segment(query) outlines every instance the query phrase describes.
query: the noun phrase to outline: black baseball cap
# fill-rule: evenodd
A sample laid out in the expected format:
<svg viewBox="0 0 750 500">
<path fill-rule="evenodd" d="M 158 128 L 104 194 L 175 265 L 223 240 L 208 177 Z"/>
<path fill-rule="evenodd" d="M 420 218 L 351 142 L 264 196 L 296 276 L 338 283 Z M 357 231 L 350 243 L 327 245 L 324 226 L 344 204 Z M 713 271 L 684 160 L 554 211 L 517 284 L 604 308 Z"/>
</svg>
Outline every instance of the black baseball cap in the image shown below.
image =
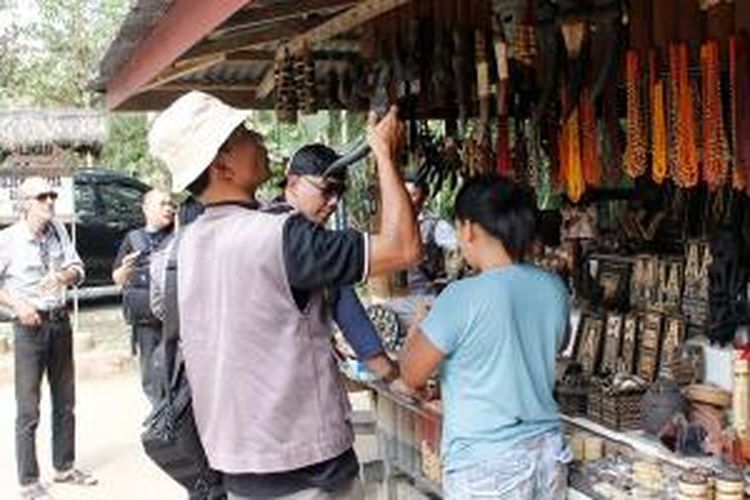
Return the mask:
<svg viewBox="0 0 750 500">
<path fill-rule="evenodd" d="M 341 156 L 331 148 L 322 144 L 312 144 L 301 147 L 293 156 L 286 173 L 300 175 L 322 176 L 328 167 Z M 346 169 L 342 169 L 329 175 L 332 180 L 344 183 L 346 179 Z"/>
</svg>

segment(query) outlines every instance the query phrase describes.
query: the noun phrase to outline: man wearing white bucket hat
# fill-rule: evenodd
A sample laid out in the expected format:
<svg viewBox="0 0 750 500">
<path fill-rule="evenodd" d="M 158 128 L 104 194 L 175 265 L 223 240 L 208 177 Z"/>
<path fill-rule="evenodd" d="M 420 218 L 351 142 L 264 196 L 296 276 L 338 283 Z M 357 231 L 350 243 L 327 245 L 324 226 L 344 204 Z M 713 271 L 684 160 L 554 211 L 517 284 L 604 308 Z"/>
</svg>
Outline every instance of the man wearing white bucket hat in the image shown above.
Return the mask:
<svg viewBox="0 0 750 500">
<path fill-rule="evenodd" d="M 211 467 L 222 472 L 230 499 L 363 499 L 349 416 L 350 408 L 331 349 L 330 317 L 323 290 L 409 267 L 421 257 L 421 244 L 412 209 L 394 160 L 403 129 L 393 108 L 379 123 L 370 122 L 367 136 L 376 160 L 382 200 L 382 233 L 375 235 L 323 229 L 300 214 L 272 214 L 256 210 L 255 191 L 268 177 L 266 153 L 259 136 L 243 128 L 246 114 L 200 92 L 192 92 L 175 101 L 155 122 L 148 138 L 152 153 L 168 165 L 176 192 L 186 188 L 206 206 L 205 212 L 184 230 L 178 252 L 178 296 L 181 345 L 192 392 L 194 417 Z"/>
<path fill-rule="evenodd" d="M 52 444 L 53 464 L 56 470 L 55 481 L 83 485 L 92 485 L 97 482 L 91 475 L 74 468 L 75 452 L 75 420 L 74 416 L 75 390 L 71 324 L 66 307 L 65 288 L 84 279 L 84 267 L 63 225 L 55 219 L 54 203 L 58 195 L 42 177 L 29 177 L 19 186 L 21 213 L 20 221 L 0 232 L 0 304 L 9 308 L 15 313 L 14 332 L 15 386 L 17 410 L 16 429 L 16 459 L 22 498 L 31 499 L 49 498 L 40 480 L 36 452 L 36 431 L 39 421 L 39 406 L 42 376 L 46 373 L 50 387 L 52 406 Z"/>
</svg>

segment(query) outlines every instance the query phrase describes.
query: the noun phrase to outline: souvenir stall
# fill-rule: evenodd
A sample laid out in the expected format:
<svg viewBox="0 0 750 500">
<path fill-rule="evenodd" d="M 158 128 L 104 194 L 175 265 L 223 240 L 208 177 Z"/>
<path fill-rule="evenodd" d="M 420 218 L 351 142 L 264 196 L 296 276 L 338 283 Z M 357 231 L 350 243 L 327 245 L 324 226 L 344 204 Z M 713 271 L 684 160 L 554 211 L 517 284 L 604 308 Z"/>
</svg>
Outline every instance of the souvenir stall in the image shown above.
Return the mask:
<svg viewBox="0 0 750 500">
<path fill-rule="evenodd" d="M 377 110 L 396 102 L 408 129 L 403 165 L 434 192 L 450 197 L 465 178 L 477 175 L 507 176 L 533 189 L 543 212 L 539 242 L 529 259 L 561 275 L 568 285 L 574 307 L 569 340 L 559 358 L 556 394 L 575 459 L 571 468 L 571 498 L 743 498 L 745 463 L 750 460 L 750 353 L 746 351 L 748 315 L 750 132 L 750 2 L 743 0 L 318 0 L 312 2 L 142 0 L 139 7 L 162 5 L 147 16 L 133 11 L 104 59 L 99 82 L 111 109 L 161 109 L 190 88 L 208 91 L 239 107 L 275 109 L 279 120 L 291 122 L 318 109 Z M 397 498 L 393 478 L 405 477 L 428 495 L 440 496 L 440 388 L 434 383 L 428 401 L 410 401 L 377 382 L 364 380 L 376 398 L 377 430 L 390 498 Z M 373 290 L 382 299 L 370 312 L 392 356 L 397 357 L 409 324 L 408 316 L 389 307 L 398 296 L 401 280 L 395 277 Z"/>
<path fill-rule="evenodd" d="M 445 137 L 437 151 L 458 167 L 459 178 L 478 174 L 477 166 L 493 165 L 493 174 L 512 177 L 532 188 L 559 226 L 558 234 L 544 235 L 532 259 L 567 280 L 574 305 L 570 338 L 558 362 L 556 393 L 574 458 L 571 470 L 571 496 L 596 498 L 742 498 L 745 490 L 745 465 L 750 458 L 748 360 L 748 255 L 745 244 L 750 226 L 744 141 L 749 62 L 746 58 L 745 7 L 728 2 L 682 2 L 691 13 L 679 16 L 677 2 L 595 2 L 585 7 L 579 2 L 496 2 L 491 6 L 493 19 L 516 19 L 508 25 L 493 24 L 492 53 L 475 52 L 476 84 L 469 85 L 479 114 L 462 121 L 461 97 L 467 91 L 456 86 L 457 116 L 446 120 Z M 440 387 L 433 388 L 434 400 L 415 403 L 374 382 L 380 441 L 388 478 L 403 474 L 428 495 L 440 496 Z M 395 358 L 408 325 L 386 320 L 388 303 L 376 308 L 375 320 Z M 491 119 L 483 123 L 482 71 L 485 63 L 499 71 L 490 77 Z M 423 172 L 445 163 L 432 161 L 420 143 L 411 159 Z M 446 177 L 438 173 L 428 179 L 439 187 Z M 475 30 L 476 47 L 484 44 Z M 391 481 L 391 498 L 398 496 Z"/>
</svg>

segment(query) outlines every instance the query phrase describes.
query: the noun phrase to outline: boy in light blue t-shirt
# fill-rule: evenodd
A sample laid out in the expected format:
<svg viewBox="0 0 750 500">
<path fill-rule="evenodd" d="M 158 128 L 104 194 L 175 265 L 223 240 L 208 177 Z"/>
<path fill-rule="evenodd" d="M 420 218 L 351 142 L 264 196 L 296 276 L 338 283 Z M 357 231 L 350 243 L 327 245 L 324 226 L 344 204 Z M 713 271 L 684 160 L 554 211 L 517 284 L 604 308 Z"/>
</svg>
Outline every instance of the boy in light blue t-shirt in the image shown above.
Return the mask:
<svg viewBox="0 0 750 500">
<path fill-rule="evenodd" d="M 467 182 L 456 199 L 459 244 L 464 258 L 480 274 L 451 284 L 437 299 L 428 317 L 412 330 L 401 358 L 402 376 L 407 385 L 417 388 L 439 367 L 444 410 L 442 453 L 444 472 L 444 491 L 447 499 L 468 499 L 478 495 L 491 498 L 565 498 L 567 453 L 562 441 L 558 411 L 553 395 L 555 376 L 555 358 L 567 330 L 569 313 L 568 292 L 559 278 L 535 267 L 518 263 L 534 236 L 534 209 L 532 197 L 508 180 L 477 179 Z"/>
</svg>

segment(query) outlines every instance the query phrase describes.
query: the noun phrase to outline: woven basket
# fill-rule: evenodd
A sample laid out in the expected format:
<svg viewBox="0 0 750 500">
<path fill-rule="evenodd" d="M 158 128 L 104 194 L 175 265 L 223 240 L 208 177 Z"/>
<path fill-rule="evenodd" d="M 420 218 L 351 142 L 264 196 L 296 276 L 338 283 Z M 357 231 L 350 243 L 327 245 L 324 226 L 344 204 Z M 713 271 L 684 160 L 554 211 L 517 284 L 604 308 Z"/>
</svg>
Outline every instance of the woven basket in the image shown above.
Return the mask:
<svg viewBox="0 0 750 500">
<path fill-rule="evenodd" d="M 593 386 L 589 394 L 587 415 L 593 420 L 605 426 L 615 430 L 632 430 L 641 428 L 640 406 L 645 390 L 634 390 L 626 392 L 610 392 L 599 386 Z"/>
<path fill-rule="evenodd" d="M 581 416 L 587 414 L 587 409 L 589 393 L 586 387 L 574 386 L 569 386 L 562 384 L 555 389 L 555 396 L 559 406 L 561 413 L 570 416 Z"/>
</svg>

